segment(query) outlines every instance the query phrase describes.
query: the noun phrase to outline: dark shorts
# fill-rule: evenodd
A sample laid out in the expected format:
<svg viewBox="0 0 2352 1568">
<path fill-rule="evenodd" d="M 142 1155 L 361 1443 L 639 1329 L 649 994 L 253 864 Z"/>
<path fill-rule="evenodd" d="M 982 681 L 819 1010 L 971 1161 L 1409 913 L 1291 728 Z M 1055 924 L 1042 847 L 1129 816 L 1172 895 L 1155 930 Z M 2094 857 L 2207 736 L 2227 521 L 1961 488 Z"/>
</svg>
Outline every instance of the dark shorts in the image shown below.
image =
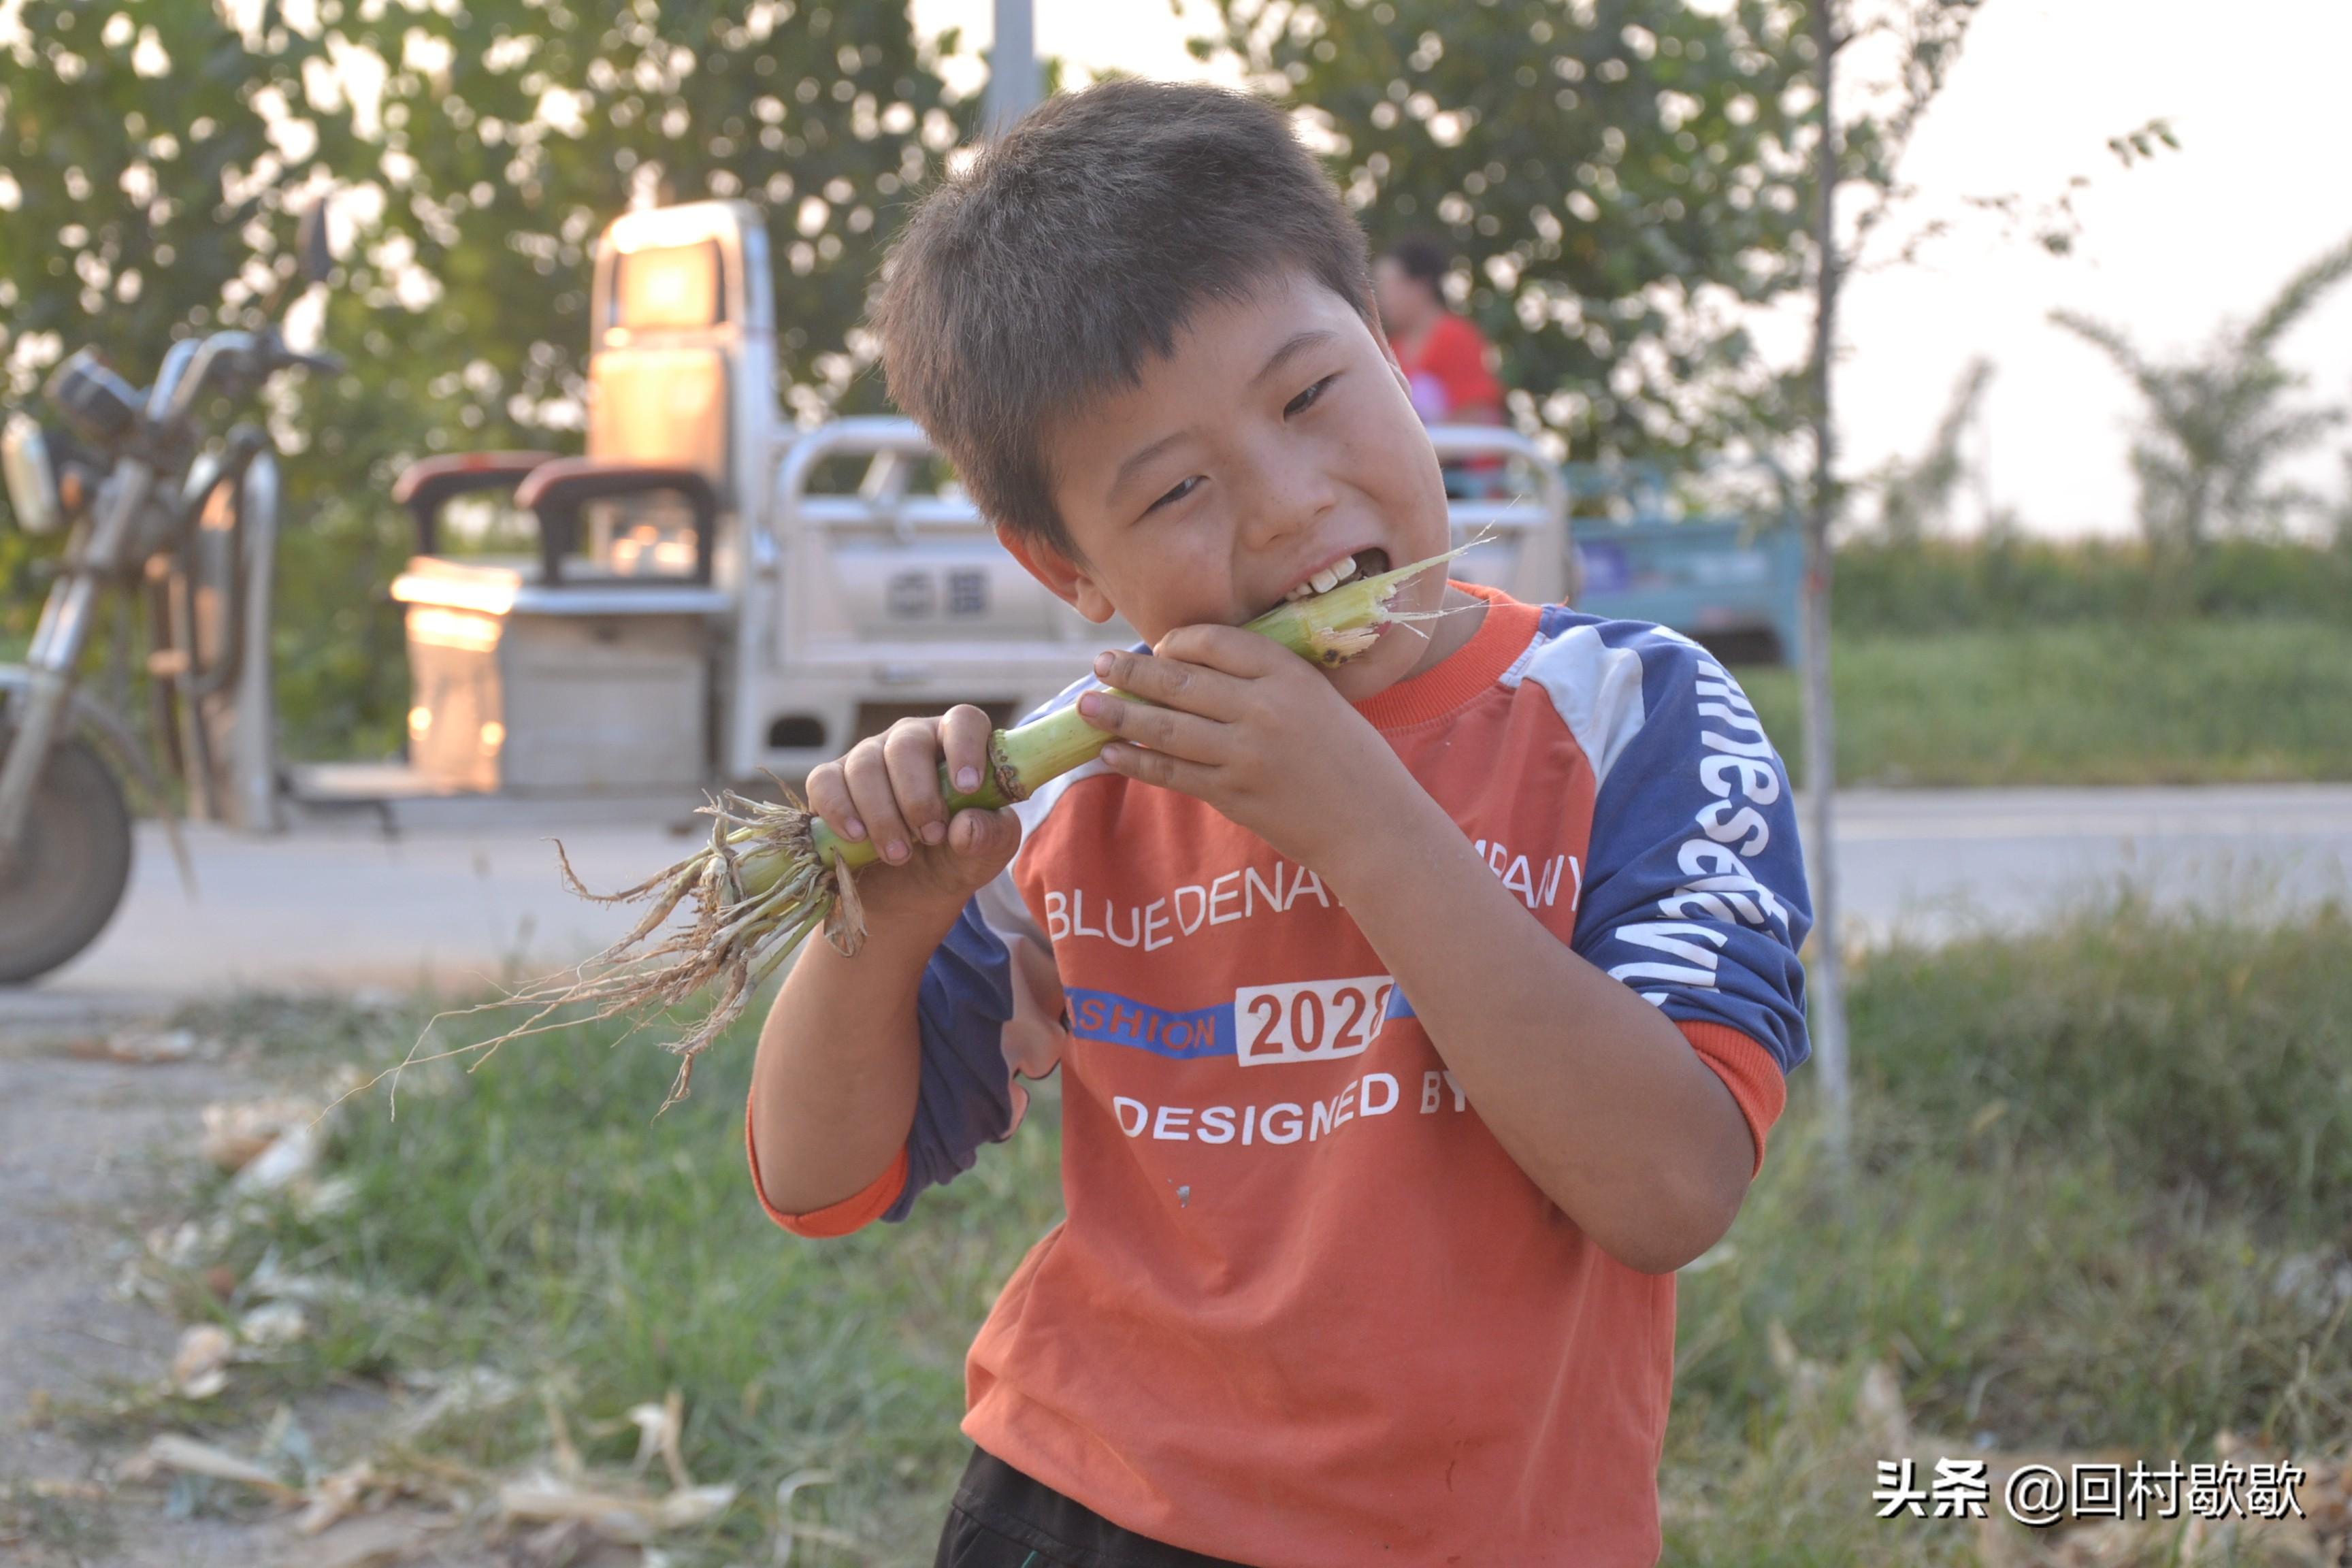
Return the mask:
<svg viewBox="0 0 2352 1568">
<path fill-rule="evenodd" d="M 1173 1547 L 1123 1529 L 976 1447 L 954 1497 L 933 1568 L 1241 1568 L 1226 1561 Z"/>
</svg>

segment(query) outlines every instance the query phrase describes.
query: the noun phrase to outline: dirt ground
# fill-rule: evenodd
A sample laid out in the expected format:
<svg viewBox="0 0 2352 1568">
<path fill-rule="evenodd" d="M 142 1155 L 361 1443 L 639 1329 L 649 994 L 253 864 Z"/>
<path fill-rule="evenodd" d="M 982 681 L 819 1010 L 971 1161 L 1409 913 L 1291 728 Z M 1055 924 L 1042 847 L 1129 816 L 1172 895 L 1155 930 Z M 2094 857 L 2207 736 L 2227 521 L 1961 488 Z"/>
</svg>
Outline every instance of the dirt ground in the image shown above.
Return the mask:
<svg viewBox="0 0 2352 1568">
<path fill-rule="evenodd" d="M 147 1227 L 173 1220 L 171 1192 L 191 1169 L 203 1105 L 258 1095 L 266 1086 L 232 1051 L 203 1050 L 179 1060 L 139 1063 L 103 1059 L 104 1045 L 153 1026 L 120 1017 L 0 1024 L 0 1561 L 30 1564 L 102 1563 L 121 1568 L 354 1568 L 394 1562 L 477 1564 L 491 1562 L 478 1546 L 419 1542 L 418 1520 L 393 1514 L 350 1520 L 314 1540 L 294 1536 L 286 1513 L 245 1520 L 169 1517 L 162 1483 L 121 1483 L 116 1468 L 144 1442 L 143 1430 L 112 1435 L 89 1414 L 167 1374 L 181 1328 L 162 1310 L 118 1288 Z M 362 1426 L 383 1401 L 361 1390 L 331 1394 L 298 1414 L 331 1460 L 338 1430 Z"/>
</svg>

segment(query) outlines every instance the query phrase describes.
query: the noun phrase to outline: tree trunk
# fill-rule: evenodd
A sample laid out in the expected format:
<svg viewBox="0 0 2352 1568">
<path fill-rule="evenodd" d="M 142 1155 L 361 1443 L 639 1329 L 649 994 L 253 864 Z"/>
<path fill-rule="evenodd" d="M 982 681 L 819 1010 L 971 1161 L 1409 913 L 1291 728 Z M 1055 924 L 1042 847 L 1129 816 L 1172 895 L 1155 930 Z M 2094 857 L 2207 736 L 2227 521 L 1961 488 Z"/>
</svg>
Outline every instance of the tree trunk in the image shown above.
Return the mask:
<svg viewBox="0 0 2352 1568">
<path fill-rule="evenodd" d="M 1813 1052 L 1823 1091 L 1826 1140 L 1832 1165 L 1842 1171 L 1847 1166 L 1851 1142 L 1851 1104 L 1834 836 L 1834 720 L 1831 682 L 1830 605 L 1832 584 L 1831 531 L 1836 510 L 1832 373 L 1837 301 L 1843 269 L 1833 219 L 1841 147 L 1832 99 L 1833 61 L 1838 44 L 1833 0 L 1814 0 L 1811 26 L 1816 47 L 1821 122 L 1818 153 L 1817 306 L 1812 349 L 1811 420 L 1815 454 L 1803 539 L 1802 645 L 1803 663 L 1802 721 L 1808 823 L 1805 846 L 1813 897 L 1815 956 L 1810 967 Z"/>
</svg>

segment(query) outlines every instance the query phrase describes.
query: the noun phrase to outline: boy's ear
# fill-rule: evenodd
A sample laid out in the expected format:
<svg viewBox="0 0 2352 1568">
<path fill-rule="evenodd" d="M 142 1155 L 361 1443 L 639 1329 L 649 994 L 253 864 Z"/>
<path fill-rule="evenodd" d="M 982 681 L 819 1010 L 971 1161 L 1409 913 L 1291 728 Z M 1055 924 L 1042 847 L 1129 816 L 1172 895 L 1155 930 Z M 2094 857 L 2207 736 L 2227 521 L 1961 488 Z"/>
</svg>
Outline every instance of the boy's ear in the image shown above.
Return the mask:
<svg viewBox="0 0 2352 1568">
<path fill-rule="evenodd" d="M 999 522 L 991 524 L 999 542 L 1035 579 L 1093 624 L 1105 624 L 1117 613 L 1116 606 L 1083 566 L 1047 543 L 1018 532 Z"/>
</svg>

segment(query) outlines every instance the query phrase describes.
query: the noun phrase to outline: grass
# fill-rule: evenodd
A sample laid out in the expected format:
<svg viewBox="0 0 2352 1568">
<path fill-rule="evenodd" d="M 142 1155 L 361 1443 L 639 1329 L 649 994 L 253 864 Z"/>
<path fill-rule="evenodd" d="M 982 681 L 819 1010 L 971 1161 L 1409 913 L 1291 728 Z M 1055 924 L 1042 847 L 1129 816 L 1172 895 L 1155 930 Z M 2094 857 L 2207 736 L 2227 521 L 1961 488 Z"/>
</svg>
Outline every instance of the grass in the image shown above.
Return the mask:
<svg viewBox="0 0 2352 1568">
<path fill-rule="evenodd" d="M 2006 630 L 1839 634 L 1832 649 L 1840 783 L 1903 785 L 2140 784 L 2352 778 L 2352 625 L 2315 619 L 2250 619 L 2238 621 L 2092 622 Z M 1753 668 L 1738 674 L 1775 743 L 1796 773 L 1801 753 L 1798 679 L 1792 669 Z"/>
<path fill-rule="evenodd" d="M 2309 1454 L 2352 1440 L 2352 1304 L 2327 1286 L 2352 1233 L 2352 927 L 2339 911 L 2273 930 L 2159 915 L 2128 902 L 2041 933 L 1874 953 L 1858 965 L 1853 997 L 1861 1180 L 1843 1188 L 1825 1177 L 1805 1074 L 1729 1242 L 1681 1280 L 1676 1399 L 1662 1474 L 1670 1563 L 1861 1564 L 1886 1561 L 1891 1539 L 1871 1512 L 1872 1456 L 1849 1413 L 1867 1369 L 1890 1367 L 1913 1420 L 1956 1458 L 1974 1448 L 2113 1448 L 2154 1460 L 2204 1458 L 2225 1431 Z M 927 1563 L 960 1457 L 961 1358 L 996 1288 L 1059 1212 L 1054 1098 L 1039 1097 L 1029 1126 L 950 1187 L 926 1194 L 912 1222 L 818 1246 L 789 1240 L 756 1213 L 743 1172 L 740 1109 L 751 1043 L 743 1030 L 709 1053 L 692 1099 L 656 1121 L 669 1062 L 647 1045 L 585 1029 L 514 1047 L 470 1078 L 445 1064 L 406 1080 L 395 1121 L 378 1100 L 345 1121 L 331 1161 L 358 1188 L 341 1215 L 303 1219 L 289 1206 L 252 1215 L 226 1246 L 241 1275 L 274 1248 L 278 1266 L 354 1284 L 299 1363 L 244 1396 L 253 1411 L 315 1379 L 487 1363 L 555 1392 L 597 1460 L 625 1461 L 635 1438 L 614 1418 L 676 1386 L 688 1403 L 687 1458 L 698 1479 L 740 1480 L 747 1500 L 684 1561 L 734 1562 L 760 1553 L 775 1481 L 804 1465 L 835 1472 L 795 1510 L 853 1532 L 864 1549 L 815 1562 Z M 404 1047 L 403 1025 L 331 1007 L 249 1003 L 210 1026 L 261 1037 L 296 1075 Z M 437 1439 L 474 1463 L 513 1465 L 544 1452 L 548 1434 L 536 1400 L 520 1398 Z M 1966 1533 L 1922 1529 L 1901 1543 L 1905 1562 L 1974 1561 Z M 1792 1377 L 1776 1338 L 1817 1372 Z"/>
<path fill-rule="evenodd" d="M 2043 1151 L 2098 1152 L 2129 1182 L 2151 1188 L 2189 1183 L 2253 1216 L 2300 1230 L 2344 1225 L 2352 1212 L 2352 984 L 2336 970 L 2352 957 L 2352 930 L 2341 907 L 2328 906 L 2290 923 L 2258 927 L 2190 914 L 2160 919 L 2130 900 L 2025 941 L 1985 938 L 1940 948 L 1898 947 L 1874 955 L 1850 1017 L 1870 1047 L 1858 1062 L 1872 1098 L 1905 1108 L 1915 1160 L 1948 1163 L 1965 1157 L 1978 1118 L 1995 1118 Z"/>
<path fill-rule="evenodd" d="M 2352 1444 L 2352 1299 L 2329 1284 L 2352 1237 L 2352 924 L 2336 909 L 2294 926 L 2260 928 L 2189 916 L 2160 917 L 2128 900 L 2042 932 L 1877 952 L 1858 966 L 1852 1001 L 1860 1179 L 1843 1190 L 1825 1180 L 1806 1076 L 1718 1266 L 1685 1277 L 1680 1289 L 1676 1397 L 1662 1489 L 1679 1500 L 1667 1560 L 1690 1563 L 1875 1563 L 1889 1548 L 1865 1506 L 1872 1456 L 1843 1417 L 1854 1381 L 1874 1361 L 1894 1368 L 1911 1419 L 1953 1458 L 1975 1448 L 2112 1450 L 2152 1460 L 2202 1458 L 2223 1432 L 2303 1455 Z M 1769 1351 L 1774 1328 L 1839 1375 L 1840 1397 L 1807 1409 Z M 1967 1537 L 1905 1539 L 1905 1561 L 1975 1561 Z"/>
<path fill-rule="evenodd" d="M 25 1553 L 7 1561 L 42 1563 L 56 1563 L 77 1568 L 107 1561 L 119 1543 L 119 1533 L 108 1502 L 47 1491 L 17 1478 L 0 1488 L 0 1552 Z"/>
<path fill-rule="evenodd" d="M 511 1047 L 470 1077 L 447 1062 L 404 1076 L 394 1120 L 381 1094 L 353 1107 L 339 1132 L 333 1165 L 357 1183 L 352 1204 L 332 1219 L 305 1221 L 289 1206 L 261 1214 L 236 1237 L 228 1260 L 242 1277 L 273 1248 L 280 1268 L 356 1283 L 286 1380 L 489 1366 L 554 1391 L 580 1433 L 676 1387 L 687 1402 L 686 1456 L 698 1480 L 740 1479 L 748 1493 L 719 1543 L 740 1549 L 767 1532 L 766 1500 L 779 1479 L 810 1466 L 839 1478 L 801 1496 L 795 1517 L 849 1524 L 879 1562 L 928 1561 L 947 1493 L 968 1449 L 958 1434 L 963 1351 L 1014 1261 L 1059 1215 L 1055 1099 L 1034 1101 L 1035 1124 L 948 1189 L 927 1195 L 919 1220 L 820 1246 L 795 1242 L 761 1215 L 751 1194 L 740 1133 L 753 1027 L 746 1023 L 707 1054 L 689 1099 L 656 1120 L 674 1063 L 642 1038 L 615 1047 L 617 1030 L 582 1028 Z M 383 1061 L 408 1044 L 414 1020 L 385 1021 L 329 1006 L 248 1003 L 206 1026 L 267 1039 L 298 1062 Z M 547 1430 L 534 1397 L 442 1434 L 470 1462 L 508 1466 L 544 1454 Z M 581 1443 L 590 1460 L 625 1462 L 635 1448 L 634 1428 Z M 282 1390 L 257 1386 L 247 1399 L 265 1403 Z"/>
<path fill-rule="evenodd" d="M 1820 1178 L 1818 1142 L 1801 1125 L 1738 1224 L 1731 1259 L 1681 1284 L 1676 1394 L 1661 1480 L 1670 1563 L 1738 1566 L 1978 1561 L 1966 1532 L 1916 1525 L 1898 1538 L 1871 1513 L 1874 1460 L 1905 1452 L 1960 1458 L 1999 1452 L 2062 1450 L 2126 1458 L 2209 1459 L 2220 1432 L 2261 1434 L 2294 1453 L 2346 1439 L 2347 1334 L 2340 1304 L 2318 1308 L 2273 1292 L 2273 1279 L 2293 1251 L 2233 1213 L 2187 1197 L 2159 1198 L 2120 1180 L 2105 1163 L 2008 1153 L 1992 1142 L 1967 1165 L 1878 1169 L 1841 1199 Z M 1907 1451 L 1853 1426 L 1857 1383 L 1872 1364 L 1890 1367 L 1918 1434 Z M 1775 1365 L 1769 1345 L 1775 1327 L 1830 1373 L 1829 1388 L 1812 1396 Z"/>
<path fill-rule="evenodd" d="M 2155 616 L 2271 617 L 2344 622 L 2352 607 L 2352 535 L 2340 531 L 2329 545 L 2236 537 L 2211 542 L 2192 560 L 2168 556 L 2158 562 L 2139 540 L 2033 538 L 2016 534 L 1904 542 L 1863 537 L 1843 542 L 1836 552 L 1834 616 L 1840 631 L 1879 631 L 1908 636 L 1973 627 L 2027 627 L 2084 622 L 2139 623 Z"/>
</svg>

